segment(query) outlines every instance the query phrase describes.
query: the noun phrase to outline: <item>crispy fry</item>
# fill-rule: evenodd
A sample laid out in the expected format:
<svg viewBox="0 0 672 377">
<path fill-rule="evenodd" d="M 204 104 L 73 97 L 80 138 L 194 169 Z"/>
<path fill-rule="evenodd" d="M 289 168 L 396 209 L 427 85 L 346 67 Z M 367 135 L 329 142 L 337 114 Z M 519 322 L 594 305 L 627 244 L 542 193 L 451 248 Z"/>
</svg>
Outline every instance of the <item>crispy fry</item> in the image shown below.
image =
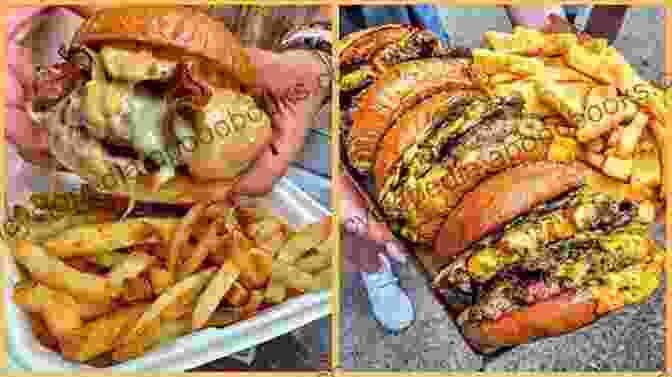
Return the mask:
<svg viewBox="0 0 672 377">
<path fill-rule="evenodd" d="M 149 268 L 156 261 L 156 257 L 148 254 L 136 252 L 127 256 L 125 260 L 114 267 L 107 276 L 115 287 L 123 287 L 126 280 L 135 278 Z"/>
<path fill-rule="evenodd" d="M 93 256 L 86 257 L 86 261 L 87 260 L 97 265 L 102 266 L 107 268 L 111 268 L 123 262 L 128 256 L 128 254 L 114 251 L 108 251 L 106 252 L 97 254 Z"/>
<path fill-rule="evenodd" d="M 215 268 L 208 268 L 200 273 L 190 276 L 181 281 L 174 286 L 164 292 L 151 306 L 142 316 L 131 330 L 118 344 L 122 345 L 134 341 L 144 331 L 145 327 L 159 318 L 162 311 L 172 303 L 176 301 L 179 296 L 188 291 L 196 291 L 200 292 L 210 280 L 215 272 Z"/>
<path fill-rule="evenodd" d="M 266 287 L 264 294 L 264 301 L 273 304 L 277 304 L 281 303 L 286 300 L 287 294 L 287 288 L 281 281 L 271 279 Z"/>
<path fill-rule="evenodd" d="M 148 243 L 158 243 L 168 235 L 172 235 L 177 225 L 177 219 L 171 218 L 134 218 L 119 222 L 111 222 L 96 224 L 87 224 L 69 229 L 55 237 L 51 238 L 45 242 L 45 247 L 51 256 L 66 257 L 94 255 L 99 253 L 128 247 L 139 244 Z"/>
<path fill-rule="evenodd" d="M 255 271 L 264 282 L 266 282 L 269 280 L 272 273 L 273 258 L 272 254 L 262 249 L 256 248 L 252 248 L 249 252 L 253 260 L 255 267 Z"/>
<path fill-rule="evenodd" d="M 320 289 L 317 280 L 312 275 L 302 271 L 295 267 L 278 260 L 275 260 L 273 264 L 273 269 L 271 279 L 274 279 L 283 282 L 287 287 L 299 289 L 306 291 L 316 291 Z"/>
<path fill-rule="evenodd" d="M 223 241 L 223 228 L 227 220 L 226 218 L 218 218 L 211 224 L 206 236 L 200 241 L 187 260 L 182 264 L 180 266 L 178 275 L 181 279 L 197 270 L 203 263 L 207 257 L 210 251 L 218 247 Z"/>
<path fill-rule="evenodd" d="M 142 277 L 134 277 L 126 280 L 123 298 L 126 302 L 130 303 L 138 301 L 142 301 L 151 300 L 153 297 L 153 292 L 152 287 L 150 283 L 146 278 Z"/>
<path fill-rule="evenodd" d="M 324 254 L 316 253 L 306 257 L 296 262 L 295 266 L 300 270 L 307 273 L 314 273 L 324 269 L 331 266 L 332 258 L 332 254 Z"/>
<path fill-rule="evenodd" d="M 99 274 L 104 271 L 104 268 L 93 263 L 86 257 L 76 257 L 72 258 L 66 258 L 62 261 L 69 266 L 76 269 L 81 272 L 92 274 Z"/>
<path fill-rule="evenodd" d="M 122 334 L 124 334 L 133 323 L 138 320 L 144 311 L 149 307 L 149 303 L 140 303 L 135 305 L 117 310 L 88 324 L 61 340 L 60 345 L 64 359 L 76 361 L 84 362 L 113 349 L 116 340 Z"/>
<path fill-rule="evenodd" d="M 46 324 L 41 314 L 37 313 L 30 313 L 31 321 L 31 329 L 33 336 L 37 339 L 39 343 L 45 347 L 54 351 L 59 352 L 59 342 L 58 338 L 51 333 Z"/>
<path fill-rule="evenodd" d="M 44 320 L 46 325 L 52 334 L 57 337 L 62 337 L 81 327 L 83 323 L 79 310 L 79 306 L 73 297 L 61 291 L 54 290 L 42 284 L 34 282 L 27 282 L 16 287 L 15 286 L 13 298 L 15 303 L 20 307 L 28 312 L 41 314 Z"/>
<path fill-rule="evenodd" d="M 311 249 L 328 239 L 332 230 L 332 218 L 329 216 L 324 218 L 319 222 L 305 226 L 297 233 L 293 235 L 281 249 L 277 252 L 277 259 L 289 264 L 294 264 L 297 260 Z"/>
<path fill-rule="evenodd" d="M 331 289 L 332 284 L 333 280 L 333 272 L 330 267 L 319 272 L 317 275 L 318 284 L 321 289 Z"/>
<path fill-rule="evenodd" d="M 239 307 L 245 305 L 248 301 L 250 297 L 250 292 L 238 282 L 234 282 L 230 290 L 225 294 L 224 298 L 226 302 L 233 306 Z"/>
<path fill-rule="evenodd" d="M 189 333 L 190 329 L 190 322 L 186 320 L 175 320 L 158 323 L 156 326 L 152 326 L 152 331 L 146 332 L 144 336 L 138 339 L 132 345 L 125 345 L 114 350 L 111 357 L 117 362 L 121 362 L 136 358 L 143 355 L 146 351 L 163 345 L 175 342 L 179 337 Z"/>
<path fill-rule="evenodd" d="M 79 307 L 80 314 L 83 320 L 88 321 L 97 318 L 114 310 L 118 305 L 112 301 L 100 303 L 94 303 L 77 300 Z"/>
<path fill-rule="evenodd" d="M 67 265 L 56 257 L 48 255 L 43 248 L 29 241 L 20 240 L 15 243 L 14 253 L 18 262 L 26 267 L 33 278 L 51 288 L 65 290 L 76 298 L 91 302 L 106 302 L 120 295 L 121 289 L 116 288 L 112 285 L 110 280 L 96 275 L 83 273 Z"/>
<path fill-rule="evenodd" d="M 249 240 L 246 239 L 242 232 L 234 231 L 234 237 L 237 241 L 231 257 L 233 262 L 240 269 L 240 275 L 239 279 L 242 285 L 249 289 L 257 289 L 264 286 L 269 275 L 265 276 L 258 271 L 254 256 L 250 252 L 252 244 Z"/>
<path fill-rule="evenodd" d="M 196 291 L 190 291 L 181 295 L 177 300 L 167 307 L 162 311 L 160 316 L 162 320 L 175 320 L 180 319 L 184 317 L 193 312 L 195 307 L 195 303 L 197 296 Z"/>
<path fill-rule="evenodd" d="M 248 302 L 241 309 L 241 319 L 247 319 L 251 318 L 255 316 L 259 307 L 264 301 L 264 294 L 259 290 L 252 290 Z"/>
<path fill-rule="evenodd" d="M 171 286 L 175 283 L 174 276 L 166 269 L 159 267 L 151 267 L 149 270 L 149 275 L 152 288 L 153 288 L 154 294 L 158 295 Z"/>
<path fill-rule="evenodd" d="M 249 237 L 254 240 L 257 246 L 267 250 L 273 254 L 285 244 L 288 239 L 289 225 L 282 219 L 275 217 L 268 217 L 258 222 L 252 223 L 245 227 L 245 234 Z"/>
<path fill-rule="evenodd" d="M 189 211 L 186 216 L 184 216 L 177 227 L 171 242 L 170 244 L 168 262 L 168 270 L 172 276 L 175 276 L 180 251 L 188 241 L 190 234 L 190 229 L 195 222 L 200 218 L 208 204 L 204 202 L 200 202 L 193 206 Z"/>
<path fill-rule="evenodd" d="M 49 238 L 57 235 L 72 227 L 80 226 L 85 224 L 98 223 L 112 221 L 117 217 L 115 211 L 98 209 L 88 213 L 76 215 L 71 215 L 65 216 L 57 220 L 48 222 L 36 222 L 31 224 L 30 232 L 29 236 L 31 240 L 38 241 L 43 241 Z"/>
<path fill-rule="evenodd" d="M 230 325 L 241 320 L 242 319 L 241 314 L 242 311 L 240 307 L 224 307 L 220 308 L 213 313 L 208 320 L 206 327 L 225 327 Z"/>
<path fill-rule="evenodd" d="M 143 272 L 149 268 L 152 264 L 156 262 L 156 257 L 151 255 L 139 252 L 137 252 L 127 256 L 122 263 L 115 266 L 110 272 L 107 277 L 115 287 L 123 287 L 126 280 L 136 278 Z"/>
<path fill-rule="evenodd" d="M 216 275 L 210 282 L 208 286 L 200 296 L 195 308 L 192 319 L 192 330 L 200 329 L 205 326 L 210 316 L 215 310 L 240 274 L 240 271 L 236 265 L 231 262 L 225 262 L 220 268 Z"/>
</svg>

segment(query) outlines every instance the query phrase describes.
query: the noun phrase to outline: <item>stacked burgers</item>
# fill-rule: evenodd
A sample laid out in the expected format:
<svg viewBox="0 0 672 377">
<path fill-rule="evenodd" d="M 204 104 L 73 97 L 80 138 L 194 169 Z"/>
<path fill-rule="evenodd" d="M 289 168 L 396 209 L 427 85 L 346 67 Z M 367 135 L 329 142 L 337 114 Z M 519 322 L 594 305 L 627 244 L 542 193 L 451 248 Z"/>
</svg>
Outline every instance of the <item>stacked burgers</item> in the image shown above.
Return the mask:
<svg viewBox="0 0 672 377">
<path fill-rule="evenodd" d="M 616 87 L 605 90 L 604 78 L 595 78 L 564 63 L 585 51 L 605 51 L 599 40 L 578 40 L 574 34 L 547 34 L 519 29 L 512 35 L 488 33 L 491 49 L 463 50 L 444 48 L 431 33 L 405 26 L 388 25 L 347 35 L 339 48 L 341 100 L 344 128 L 344 161 L 358 181 L 371 183 L 369 192 L 392 231 L 418 248 L 433 249 L 434 287 L 467 294 L 469 305 L 459 307 L 457 321 L 472 347 L 486 353 L 543 337 L 563 334 L 592 323 L 598 316 L 647 299 L 660 286 L 663 263 L 663 251 L 652 238 L 660 201 L 660 134 L 665 120 L 660 116 L 659 89 L 633 76 L 613 78 Z M 616 114 L 620 122 L 590 122 L 578 117 L 591 90 L 623 97 L 625 89 L 635 84 L 647 85 L 654 97 L 622 100 L 627 105 Z M 597 137 L 608 138 L 611 129 L 622 128 L 637 137 L 615 142 L 634 145 L 613 150 L 589 145 Z M 632 167 L 649 155 L 653 169 L 643 172 Z M 548 49 L 520 49 L 520 45 L 537 46 Z"/>
</svg>

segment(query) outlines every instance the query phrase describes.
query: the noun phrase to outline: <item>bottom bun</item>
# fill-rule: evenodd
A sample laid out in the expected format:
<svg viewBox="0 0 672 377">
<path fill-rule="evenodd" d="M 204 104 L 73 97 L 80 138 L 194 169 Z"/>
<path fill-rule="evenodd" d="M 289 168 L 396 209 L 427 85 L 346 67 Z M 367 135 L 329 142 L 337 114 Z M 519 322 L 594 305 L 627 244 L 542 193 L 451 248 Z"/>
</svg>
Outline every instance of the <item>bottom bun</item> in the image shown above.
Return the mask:
<svg viewBox="0 0 672 377">
<path fill-rule="evenodd" d="M 555 336 L 570 333 L 595 321 L 596 317 L 596 305 L 591 297 L 579 298 L 574 291 L 563 293 L 545 301 L 535 303 L 522 309 L 509 313 L 496 320 L 486 320 L 478 322 L 467 322 L 463 328 L 464 336 L 471 345 L 483 353 L 491 353 L 500 348 L 528 343 L 536 338 Z"/>
</svg>

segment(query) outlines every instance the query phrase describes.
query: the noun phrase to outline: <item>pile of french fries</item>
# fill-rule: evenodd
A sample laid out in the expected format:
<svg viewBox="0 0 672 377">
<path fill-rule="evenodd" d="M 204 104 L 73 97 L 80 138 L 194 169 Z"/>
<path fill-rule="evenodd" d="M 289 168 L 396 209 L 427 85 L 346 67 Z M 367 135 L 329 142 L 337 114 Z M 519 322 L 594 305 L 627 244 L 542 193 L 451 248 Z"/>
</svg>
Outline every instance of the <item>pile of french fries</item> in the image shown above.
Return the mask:
<svg viewBox="0 0 672 377">
<path fill-rule="evenodd" d="M 670 122 L 669 105 L 665 100 L 666 93 L 662 88 L 642 79 L 615 48 L 609 47 L 606 40 L 598 38 L 583 40 L 572 34 L 554 34 L 516 27 L 513 33 L 485 32 L 484 41 L 489 49 L 474 49 L 474 65 L 486 92 L 497 95 L 510 95 L 517 91 L 525 99 L 527 112 L 543 117 L 547 125 L 553 125 L 555 137 L 549 153 L 553 160 L 583 160 L 610 176 L 629 183 L 631 194 L 644 199 L 656 200 L 662 183 L 661 155 L 665 129 Z"/>
<path fill-rule="evenodd" d="M 22 275 L 14 288 L 13 297 L 15 304 L 31 316 L 33 334 L 42 345 L 61 354 L 64 359 L 104 367 L 138 357 L 154 348 L 174 341 L 179 337 L 206 327 L 223 327 L 255 316 L 258 311 L 304 293 L 328 289 L 332 278 L 331 265 L 335 242 L 331 216 L 294 231 L 283 217 L 276 216 L 267 208 L 251 206 L 231 207 L 221 202 L 195 204 L 184 217 L 132 217 L 120 219 L 116 211 L 98 206 L 44 221 L 32 214 L 29 232 L 19 239 L 7 240 Z M 35 214 L 37 210 L 19 206 L 15 212 Z"/>
</svg>

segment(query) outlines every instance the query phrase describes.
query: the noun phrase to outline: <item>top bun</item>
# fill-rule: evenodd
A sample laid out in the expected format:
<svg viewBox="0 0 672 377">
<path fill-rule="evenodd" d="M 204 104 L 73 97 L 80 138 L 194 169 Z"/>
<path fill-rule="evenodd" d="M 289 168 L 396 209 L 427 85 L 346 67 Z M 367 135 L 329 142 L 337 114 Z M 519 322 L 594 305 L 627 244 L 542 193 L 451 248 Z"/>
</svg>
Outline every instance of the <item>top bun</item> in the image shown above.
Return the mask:
<svg viewBox="0 0 672 377">
<path fill-rule="evenodd" d="M 248 55 L 235 37 L 222 22 L 216 20 L 197 8 L 185 6 L 147 7 L 130 6 L 115 8 L 106 8 L 98 10 L 83 22 L 72 43 L 93 47 L 119 42 L 133 43 L 159 47 L 176 60 L 189 56 L 204 58 L 215 65 L 218 70 L 226 73 L 234 78 L 244 87 L 253 87 L 255 82 L 255 71 Z"/>
</svg>

